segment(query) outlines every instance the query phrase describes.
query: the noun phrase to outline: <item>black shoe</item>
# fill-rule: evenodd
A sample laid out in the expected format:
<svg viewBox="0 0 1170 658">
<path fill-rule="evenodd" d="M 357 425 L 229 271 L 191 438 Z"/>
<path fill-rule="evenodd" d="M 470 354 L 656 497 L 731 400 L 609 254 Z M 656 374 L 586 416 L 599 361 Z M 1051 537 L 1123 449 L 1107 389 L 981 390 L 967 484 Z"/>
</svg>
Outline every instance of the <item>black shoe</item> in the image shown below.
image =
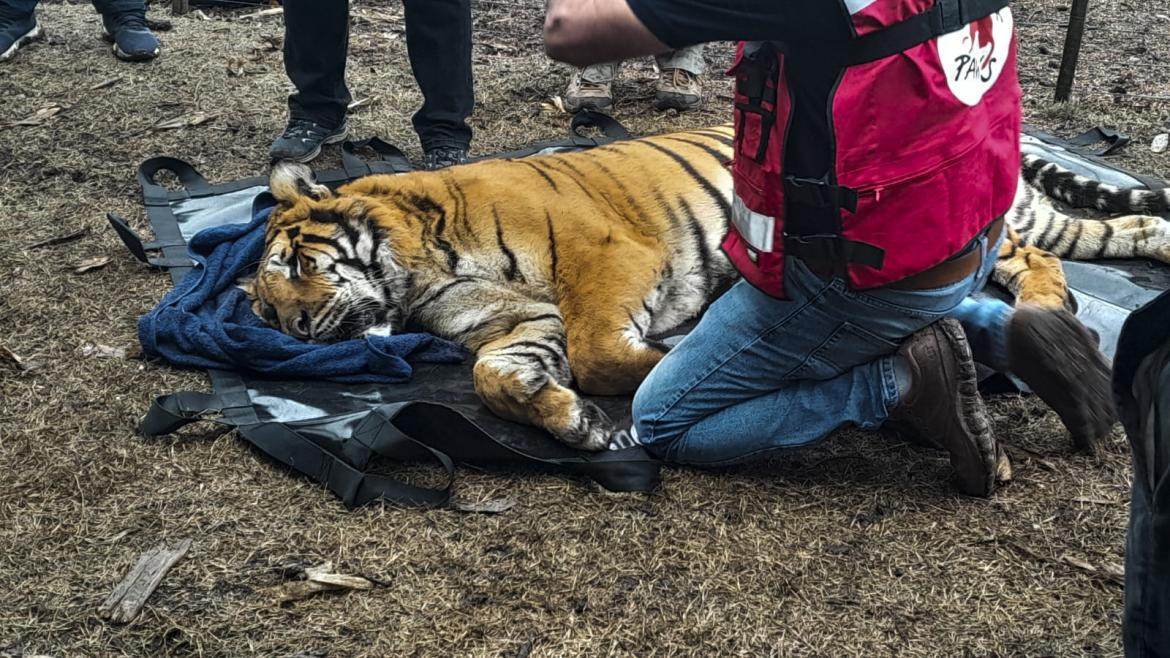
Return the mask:
<svg viewBox="0 0 1170 658">
<path fill-rule="evenodd" d="M 127 11 L 119 14 L 102 17 L 105 39 L 113 43 L 113 52 L 118 59 L 125 61 L 145 61 L 153 59 L 160 54 L 159 42 L 149 28 L 144 13 L 140 11 Z"/>
<path fill-rule="evenodd" d="M 270 148 L 270 160 L 274 162 L 282 160 L 292 160 L 303 163 L 313 160 L 320 154 L 322 146 L 343 141 L 348 134 L 348 126 L 344 121 L 340 126 L 333 128 L 325 126 L 306 120 L 294 118 L 290 120 L 283 134 L 274 141 Z"/>
<path fill-rule="evenodd" d="M 466 148 L 456 147 L 445 147 L 434 147 L 425 151 L 423 162 L 423 169 L 428 170 L 434 170 L 465 163 L 468 156 L 468 152 Z"/>
<path fill-rule="evenodd" d="M 27 17 L 15 18 L 0 15 L 0 61 L 6 60 L 12 57 L 21 46 L 39 37 L 41 32 L 34 14 L 30 13 Z"/>
</svg>

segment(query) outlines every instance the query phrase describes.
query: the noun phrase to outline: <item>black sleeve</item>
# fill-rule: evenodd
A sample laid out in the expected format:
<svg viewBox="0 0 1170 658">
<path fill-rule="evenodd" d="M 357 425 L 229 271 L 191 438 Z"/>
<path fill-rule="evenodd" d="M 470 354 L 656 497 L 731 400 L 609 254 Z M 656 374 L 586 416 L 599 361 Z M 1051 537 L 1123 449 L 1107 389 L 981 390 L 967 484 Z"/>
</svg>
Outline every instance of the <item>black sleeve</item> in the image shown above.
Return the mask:
<svg viewBox="0 0 1170 658">
<path fill-rule="evenodd" d="M 794 29 L 791 19 L 793 0 L 626 0 L 635 15 L 658 40 L 673 48 L 714 41 L 767 40 L 781 40 Z"/>
</svg>

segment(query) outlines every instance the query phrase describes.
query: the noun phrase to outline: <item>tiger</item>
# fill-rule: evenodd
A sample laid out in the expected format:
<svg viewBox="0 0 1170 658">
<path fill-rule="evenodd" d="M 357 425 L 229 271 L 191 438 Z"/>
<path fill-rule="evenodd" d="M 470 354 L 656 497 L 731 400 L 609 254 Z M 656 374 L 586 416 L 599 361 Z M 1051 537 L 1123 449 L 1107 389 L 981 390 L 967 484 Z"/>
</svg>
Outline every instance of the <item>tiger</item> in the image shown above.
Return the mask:
<svg viewBox="0 0 1170 658">
<path fill-rule="evenodd" d="M 268 184 L 276 202 L 267 222 L 264 253 L 249 287 L 256 312 L 274 327 L 307 341 L 324 341 L 420 329 L 463 344 L 475 355 L 472 375 L 476 392 L 489 410 L 506 419 L 541 427 L 566 445 L 587 451 L 605 448 L 615 427 L 603 411 L 581 395 L 630 395 L 669 349 L 659 337 L 698 317 L 709 303 L 736 281 L 737 273 L 720 249 L 733 206 L 731 125 L 613 142 L 587 150 L 511 159 L 490 159 L 435 171 L 365 176 L 333 190 L 316 182 L 309 167 L 286 161 L 273 166 Z M 1118 189 L 1084 179 L 1031 155 L 1022 159 L 1020 183 L 1005 223 L 1007 232 L 993 276 L 1022 302 L 1066 307 L 1070 299 L 1059 258 L 1148 257 L 1170 263 L 1170 224 L 1149 214 L 1167 210 L 1170 193 Z M 1104 219 L 1077 219 L 1058 210 L 1051 198 L 1108 211 L 1140 211 L 1148 214 Z"/>
</svg>

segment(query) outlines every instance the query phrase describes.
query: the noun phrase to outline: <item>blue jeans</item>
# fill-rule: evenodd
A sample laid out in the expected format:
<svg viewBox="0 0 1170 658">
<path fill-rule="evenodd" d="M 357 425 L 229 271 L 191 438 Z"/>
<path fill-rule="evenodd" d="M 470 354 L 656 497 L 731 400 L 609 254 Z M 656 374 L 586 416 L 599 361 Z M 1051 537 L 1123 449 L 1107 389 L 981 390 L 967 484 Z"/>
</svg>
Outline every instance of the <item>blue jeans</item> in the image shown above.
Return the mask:
<svg viewBox="0 0 1170 658">
<path fill-rule="evenodd" d="M 99 13 L 106 15 L 116 15 L 126 11 L 145 12 L 145 0 L 93 0 L 93 4 Z M 34 11 L 40 0 L 0 0 L 0 16 L 8 16 L 16 18 L 29 17 Z"/>
<path fill-rule="evenodd" d="M 899 400 L 893 354 L 905 338 L 941 318 L 951 315 L 963 322 L 978 360 L 998 369 L 1007 369 L 1006 327 L 1012 309 L 1000 300 L 968 300 L 968 295 L 982 287 L 994 266 L 994 250 L 974 274 L 958 282 L 935 290 L 850 290 L 842 278 L 821 279 L 797 259 L 789 259 L 785 275 L 789 299 L 774 299 L 741 280 L 710 307 L 696 328 L 665 356 L 636 392 L 632 409 L 637 438 L 649 451 L 666 461 L 697 465 L 719 465 L 747 461 L 776 450 L 808 444 L 849 423 L 869 430 L 879 427 Z M 984 237 L 977 248 L 987 247 Z"/>
</svg>

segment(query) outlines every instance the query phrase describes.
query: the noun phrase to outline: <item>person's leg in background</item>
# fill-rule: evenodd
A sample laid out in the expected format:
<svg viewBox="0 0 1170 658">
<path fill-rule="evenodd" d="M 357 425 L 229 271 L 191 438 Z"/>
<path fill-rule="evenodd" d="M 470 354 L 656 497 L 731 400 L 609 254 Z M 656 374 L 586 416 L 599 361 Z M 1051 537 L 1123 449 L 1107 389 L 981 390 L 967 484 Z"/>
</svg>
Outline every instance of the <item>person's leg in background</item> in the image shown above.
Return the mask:
<svg viewBox="0 0 1170 658">
<path fill-rule="evenodd" d="M 1170 293 L 1165 293 L 1130 315 L 1120 333 L 1115 362 L 1113 390 L 1132 453 L 1133 478 L 1128 531 L 1126 539 L 1124 609 L 1122 632 L 1125 655 L 1129 658 L 1150 658 L 1170 656 L 1170 502 L 1170 381 Z"/>
<path fill-rule="evenodd" d="M 10 59 L 20 47 L 40 36 L 41 32 L 35 16 L 35 10 L 38 0 L 0 0 L 0 61 Z"/>
<path fill-rule="evenodd" d="M 574 113 L 584 110 L 604 111 L 610 108 L 613 102 L 613 82 L 621 66 L 621 62 L 609 62 L 589 66 L 582 69 L 574 69 L 564 98 L 566 110 Z"/>
<path fill-rule="evenodd" d="M 467 122 L 474 105 L 473 77 L 471 55 L 471 19 L 470 0 L 405 0 L 405 19 L 408 52 L 413 73 L 424 98 L 424 104 L 412 118 L 424 152 L 424 167 L 433 169 L 460 163 L 466 159 L 473 133 Z"/>
<path fill-rule="evenodd" d="M 698 109 L 702 103 L 702 77 L 705 71 L 704 46 L 701 44 L 687 47 L 656 57 L 659 73 L 659 78 L 656 89 L 655 105 L 659 110 L 672 109 L 683 111 Z"/>
<path fill-rule="evenodd" d="M 285 25 L 284 60 L 286 73 L 297 91 L 288 97 L 289 121 L 283 134 L 274 141 L 270 150 L 270 160 L 287 159 L 308 162 L 318 156 L 323 145 L 342 141 L 347 136 L 346 109 L 352 98 L 345 84 L 345 73 L 348 48 L 349 21 L 348 0 L 284 0 Z"/>
<path fill-rule="evenodd" d="M 145 0 L 93 0 L 94 7 L 101 14 L 105 38 L 113 44 L 112 48 L 115 56 L 124 61 L 143 61 L 153 59 L 159 55 L 160 47 L 157 39 L 147 26 Z"/>
</svg>

